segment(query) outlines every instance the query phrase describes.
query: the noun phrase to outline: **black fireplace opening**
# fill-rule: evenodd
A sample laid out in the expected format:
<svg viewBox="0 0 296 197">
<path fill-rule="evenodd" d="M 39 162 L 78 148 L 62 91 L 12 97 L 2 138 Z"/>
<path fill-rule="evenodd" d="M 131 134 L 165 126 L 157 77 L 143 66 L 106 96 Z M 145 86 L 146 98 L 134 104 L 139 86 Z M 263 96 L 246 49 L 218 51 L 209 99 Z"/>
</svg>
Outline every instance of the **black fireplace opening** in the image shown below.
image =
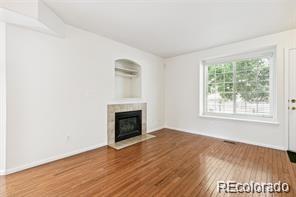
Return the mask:
<svg viewBox="0 0 296 197">
<path fill-rule="evenodd" d="M 120 112 L 115 113 L 115 142 L 117 142 L 123 140 L 143 134 L 142 133 L 142 111 L 140 110 L 136 111 Z"/>
</svg>

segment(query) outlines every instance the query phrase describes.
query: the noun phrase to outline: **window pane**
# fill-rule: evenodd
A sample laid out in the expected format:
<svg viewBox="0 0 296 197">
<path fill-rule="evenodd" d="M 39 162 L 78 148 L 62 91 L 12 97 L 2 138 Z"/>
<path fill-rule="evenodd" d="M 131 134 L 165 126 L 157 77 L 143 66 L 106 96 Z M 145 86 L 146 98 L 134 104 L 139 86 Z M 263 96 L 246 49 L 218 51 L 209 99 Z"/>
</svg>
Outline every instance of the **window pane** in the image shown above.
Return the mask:
<svg viewBox="0 0 296 197">
<path fill-rule="evenodd" d="M 208 82 L 209 84 L 217 82 L 216 81 L 215 74 L 212 73 L 208 75 Z"/>
<path fill-rule="evenodd" d="M 221 113 L 225 113 L 255 115 L 271 115 L 270 80 L 270 67 L 272 59 L 268 57 L 256 58 L 245 59 L 223 63 L 218 63 L 207 65 L 208 69 L 207 70 L 208 74 L 207 79 L 207 93 L 206 100 L 207 105 L 206 108 L 208 112 Z"/>
<path fill-rule="evenodd" d="M 216 83 L 223 83 L 224 81 L 224 73 L 222 74 L 216 74 Z"/>
<path fill-rule="evenodd" d="M 217 91 L 217 85 L 215 84 L 209 84 L 208 87 L 208 95 L 211 94 L 215 94 Z"/>
<path fill-rule="evenodd" d="M 232 100 L 233 94 L 228 94 L 223 96 L 224 97 L 229 97 L 232 99 L 230 100 L 223 99 L 221 95 L 210 95 L 208 98 L 208 103 L 207 108 L 208 106 L 208 112 L 223 113 L 232 113 L 233 111 L 233 98 Z"/>
<path fill-rule="evenodd" d="M 253 59 L 245 60 L 236 62 L 236 80 L 235 85 L 236 89 L 235 90 L 237 94 L 236 101 L 236 113 L 242 114 L 267 115 L 271 113 L 270 101 L 269 84 L 269 74 L 270 66 L 268 58 L 255 58 Z"/>
<path fill-rule="evenodd" d="M 224 66 L 225 70 L 224 68 L 225 72 L 226 73 L 232 73 L 233 71 L 233 67 L 232 63 L 225 63 Z"/>
<path fill-rule="evenodd" d="M 207 108 L 208 112 L 223 113 L 233 113 L 233 68 L 232 63 L 228 63 L 224 64 L 219 64 L 209 65 L 208 68 L 208 85 L 207 104 Z"/>
<path fill-rule="evenodd" d="M 233 83 L 225 83 L 225 92 L 230 93 L 228 92 L 233 92 Z"/>
<path fill-rule="evenodd" d="M 225 82 L 233 82 L 233 72 L 229 73 L 226 73 L 225 76 Z"/>
<path fill-rule="evenodd" d="M 215 70 L 217 75 L 218 74 L 224 73 L 224 69 L 223 64 L 219 64 L 221 65 L 216 65 L 215 69 L 216 68 Z"/>
</svg>

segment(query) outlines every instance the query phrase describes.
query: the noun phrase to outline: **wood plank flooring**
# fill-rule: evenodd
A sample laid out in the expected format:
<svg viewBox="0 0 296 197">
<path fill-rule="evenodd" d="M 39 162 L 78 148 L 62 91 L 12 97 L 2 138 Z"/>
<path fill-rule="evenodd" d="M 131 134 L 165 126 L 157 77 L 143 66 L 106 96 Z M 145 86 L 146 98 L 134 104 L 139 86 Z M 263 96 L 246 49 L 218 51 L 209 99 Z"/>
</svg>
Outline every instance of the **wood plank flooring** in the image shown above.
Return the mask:
<svg viewBox="0 0 296 197">
<path fill-rule="evenodd" d="M 286 152 L 241 143 L 231 144 L 218 139 L 165 129 L 151 133 L 157 137 L 118 151 L 108 147 L 104 147 L 54 162 L 0 178 L 0 197 L 9 196 L 15 197 L 22 196 L 44 197 L 51 196 L 67 197 L 84 196 L 170 196 L 182 196 L 296 196 L 296 165 L 289 162 Z M 230 180 L 241 182 L 257 181 L 262 182 L 287 182 L 290 186 L 290 192 L 283 194 L 233 194 L 217 193 L 217 181 L 228 181 Z"/>
</svg>

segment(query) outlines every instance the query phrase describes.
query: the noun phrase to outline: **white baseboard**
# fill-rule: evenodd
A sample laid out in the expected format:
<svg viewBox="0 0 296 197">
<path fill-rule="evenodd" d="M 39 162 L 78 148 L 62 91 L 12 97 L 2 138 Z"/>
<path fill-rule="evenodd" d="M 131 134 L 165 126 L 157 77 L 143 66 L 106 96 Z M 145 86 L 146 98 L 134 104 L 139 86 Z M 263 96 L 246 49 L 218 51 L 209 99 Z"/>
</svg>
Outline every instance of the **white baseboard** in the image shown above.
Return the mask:
<svg viewBox="0 0 296 197">
<path fill-rule="evenodd" d="M 201 135 L 203 136 L 212 137 L 220 139 L 233 141 L 242 143 L 254 145 L 263 147 L 275 149 L 280 150 L 286 151 L 286 149 L 285 147 L 277 146 L 261 143 L 254 142 L 246 140 L 236 139 L 237 138 L 232 138 L 221 136 L 213 135 L 201 132 L 194 130 L 184 129 L 173 127 L 166 126 L 165 128 L 179 131 L 188 133 Z"/>
<path fill-rule="evenodd" d="M 84 148 L 59 155 L 54 156 L 44 159 L 30 163 L 20 166 L 8 169 L 2 173 L 4 174 L 2 175 L 6 175 L 17 172 L 34 167 L 41 165 L 58 160 L 75 155 L 85 152 L 102 147 L 103 146 L 108 145 L 105 143 L 101 143 L 103 144 L 100 144 Z M 1 174 L 1 170 L 0 172 Z"/>
<path fill-rule="evenodd" d="M 165 128 L 166 127 L 162 126 L 160 127 L 159 127 L 152 129 L 146 132 L 149 133 L 154 132 Z"/>
<path fill-rule="evenodd" d="M 68 157 L 75 155 L 91 150 L 107 145 L 107 144 L 103 143 L 105 144 L 94 145 L 94 146 L 84 148 L 67 153 L 51 157 L 37 161 L 20 166 L 12 168 L 10 168 L 5 171 L 0 171 L 0 175 L 6 175 L 24 170 L 41 165 L 51 162 Z M 160 127 L 147 131 L 147 133 L 148 133 L 160 130 L 164 128 L 165 127 Z"/>
<path fill-rule="evenodd" d="M 103 144 L 100 144 L 84 148 L 67 153 L 51 157 L 41 160 L 27 164 L 13 168 L 12 168 L 5 170 L 7 171 L 3 170 L 0 171 L 0 175 L 6 175 L 17 172 L 34 167 L 48 163 L 54 161 L 68 157 L 85 152 L 91 150 L 107 145 L 106 143 L 101 143 Z M 286 152 L 286 148 L 277 146 L 260 143 L 250 142 L 252 141 L 224 137 L 222 136 L 212 135 L 205 133 L 200 132 L 193 130 L 179 128 L 166 126 L 162 126 L 164 127 L 160 127 L 152 129 L 146 132 L 148 133 L 160 130 L 164 128 L 166 128 L 179 131 L 184 132 L 201 135 L 211 137 L 239 142 L 249 144 L 265 147 L 270 148 L 281 150 L 285 150 Z"/>
<path fill-rule="evenodd" d="M 5 170 L 0 170 L 0 176 L 2 176 L 6 175 L 6 174 Z"/>
</svg>

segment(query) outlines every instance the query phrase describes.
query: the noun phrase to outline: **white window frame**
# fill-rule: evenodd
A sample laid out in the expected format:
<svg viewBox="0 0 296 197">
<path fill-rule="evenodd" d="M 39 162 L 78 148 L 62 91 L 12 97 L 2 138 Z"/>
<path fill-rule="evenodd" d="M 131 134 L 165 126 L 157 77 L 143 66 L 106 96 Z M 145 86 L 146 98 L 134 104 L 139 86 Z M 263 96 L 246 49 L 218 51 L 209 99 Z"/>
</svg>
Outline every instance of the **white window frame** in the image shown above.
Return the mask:
<svg viewBox="0 0 296 197">
<path fill-rule="evenodd" d="M 246 52 L 233 55 L 229 55 L 220 57 L 209 58 L 203 59 L 200 63 L 200 111 L 199 115 L 202 117 L 211 118 L 217 118 L 246 121 L 267 123 L 278 124 L 277 117 L 277 107 L 276 102 L 277 104 L 276 93 L 276 71 L 275 73 L 276 65 L 276 46 L 271 46 L 273 47 L 268 47 L 263 49 L 255 50 L 251 52 Z M 207 65 L 217 63 L 221 63 L 225 62 L 236 61 L 246 59 L 260 57 L 260 56 L 264 57 L 267 55 L 271 55 L 272 59 L 270 67 L 270 75 L 269 79 L 270 85 L 270 103 L 271 111 L 270 115 L 248 114 L 227 113 L 219 112 L 207 112 L 207 95 L 208 94 L 207 90 L 208 82 Z"/>
</svg>

